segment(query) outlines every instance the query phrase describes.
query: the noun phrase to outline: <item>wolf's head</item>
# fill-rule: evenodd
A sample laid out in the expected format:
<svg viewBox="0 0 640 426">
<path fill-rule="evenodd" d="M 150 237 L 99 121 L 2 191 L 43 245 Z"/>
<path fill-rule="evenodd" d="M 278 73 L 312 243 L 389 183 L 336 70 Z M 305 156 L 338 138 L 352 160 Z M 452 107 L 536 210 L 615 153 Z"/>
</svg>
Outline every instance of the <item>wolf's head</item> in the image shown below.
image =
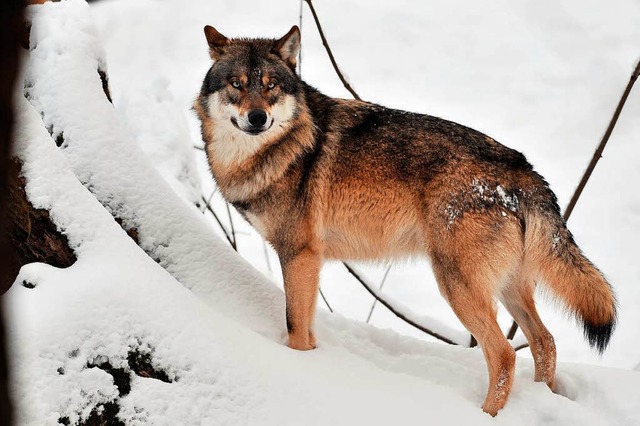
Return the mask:
<svg viewBox="0 0 640 426">
<path fill-rule="evenodd" d="M 301 82 L 295 74 L 296 59 L 300 45 L 300 32 L 296 25 L 281 39 L 229 39 L 210 26 L 206 26 L 204 30 L 213 63 L 204 80 L 199 99 L 206 100 L 207 110 L 210 119 L 214 121 L 217 128 L 226 132 L 243 132 L 236 139 L 246 139 L 245 135 L 261 139 L 285 131 L 287 124 L 296 114 L 296 96 L 301 88 Z"/>
</svg>

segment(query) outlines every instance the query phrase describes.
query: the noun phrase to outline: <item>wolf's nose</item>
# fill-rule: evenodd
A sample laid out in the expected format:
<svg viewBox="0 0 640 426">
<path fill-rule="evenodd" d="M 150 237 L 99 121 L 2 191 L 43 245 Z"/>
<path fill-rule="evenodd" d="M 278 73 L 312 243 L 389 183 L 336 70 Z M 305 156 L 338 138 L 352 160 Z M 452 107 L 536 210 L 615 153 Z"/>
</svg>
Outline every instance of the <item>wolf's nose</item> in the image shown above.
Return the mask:
<svg viewBox="0 0 640 426">
<path fill-rule="evenodd" d="M 261 110 L 251 110 L 248 114 L 248 120 L 250 124 L 254 127 L 263 127 L 267 120 L 267 115 L 265 111 Z"/>
</svg>

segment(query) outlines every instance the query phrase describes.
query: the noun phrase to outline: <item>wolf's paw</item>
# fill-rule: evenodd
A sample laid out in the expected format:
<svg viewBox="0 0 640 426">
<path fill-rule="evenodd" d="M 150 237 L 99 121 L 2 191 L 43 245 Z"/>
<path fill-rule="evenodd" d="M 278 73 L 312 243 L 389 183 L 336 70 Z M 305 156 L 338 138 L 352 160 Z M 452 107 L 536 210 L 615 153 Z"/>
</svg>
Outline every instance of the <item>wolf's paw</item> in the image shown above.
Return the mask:
<svg viewBox="0 0 640 426">
<path fill-rule="evenodd" d="M 495 404 L 489 404 L 485 402 L 486 403 L 482 406 L 482 410 L 486 413 L 494 417 L 496 416 L 499 409 L 497 405 Z"/>
<path fill-rule="evenodd" d="M 315 338 L 311 341 L 310 336 L 304 336 L 304 338 L 299 338 L 295 336 L 291 335 L 289 336 L 288 347 L 295 350 L 306 351 L 316 349 Z"/>
<path fill-rule="evenodd" d="M 316 345 L 315 344 L 305 343 L 299 344 L 301 343 L 292 343 L 291 340 L 288 344 L 289 348 L 301 351 L 307 351 L 311 350 L 316 349 Z"/>
</svg>

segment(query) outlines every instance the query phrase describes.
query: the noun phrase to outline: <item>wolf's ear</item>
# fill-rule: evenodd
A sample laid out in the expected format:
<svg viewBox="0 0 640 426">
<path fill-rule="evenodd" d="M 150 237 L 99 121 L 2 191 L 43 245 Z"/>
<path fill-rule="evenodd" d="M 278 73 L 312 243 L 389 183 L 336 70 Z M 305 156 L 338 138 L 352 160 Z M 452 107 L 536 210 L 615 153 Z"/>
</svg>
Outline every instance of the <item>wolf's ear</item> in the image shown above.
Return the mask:
<svg viewBox="0 0 640 426">
<path fill-rule="evenodd" d="M 295 68 L 300 47 L 300 32 L 298 27 L 294 25 L 287 34 L 275 42 L 273 52 L 281 58 L 293 69 Z"/>
<path fill-rule="evenodd" d="M 204 27 L 204 31 L 208 44 L 210 48 L 210 56 L 214 61 L 220 58 L 223 54 L 226 47 L 231 41 L 211 26 L 208 25 Z"/>
</svg>

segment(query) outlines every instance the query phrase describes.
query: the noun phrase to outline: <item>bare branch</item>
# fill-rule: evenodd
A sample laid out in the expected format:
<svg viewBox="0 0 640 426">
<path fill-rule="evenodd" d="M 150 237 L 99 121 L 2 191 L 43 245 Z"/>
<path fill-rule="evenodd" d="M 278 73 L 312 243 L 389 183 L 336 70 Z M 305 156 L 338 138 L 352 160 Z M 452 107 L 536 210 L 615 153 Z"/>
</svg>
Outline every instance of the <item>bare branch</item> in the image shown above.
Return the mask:
<svg viewBox="0 0 640 426">
<path fill-rule="evenodd" d="M 325 304 L 331 313 L 333 313 L 334 312 L 332 308 L 328 302 L 328 301 L 325 296 L 323 292 L 321 287 L 319 287 L 319 292 Z"/>
<path fill-rule="evenodd" d="M 354 276 L 369 293 L 377 300 L 390 310 L 396 316 L 417 329 L 435 338 L 452 345 L 458 345 L 457 343 L 419 324 L 407 317 L 396 309 L 389 302 L 382 298 L 350 267 L 347 263 L 342 263 L 353 277 Z"/>
<path fill-rule="evenodd" d="M 380 284 L 378 290 L 380 291 L 382 290 L 387 278 L 391 268 L 391 265 L 388 265 Z M 369 323 L 370 320 L 372 316 L 372 314 L 377 303 L 377 299 L 374 299 L 374 300 L 372 304 L 368 315 L 365 323 Z"/>
<path fill-rule="evenodd" d="M 223 232 L 226 238 L 233 248 L 235 249 L 234 243 L 233 243 L 228 231 L 222 223 L 217 215 L 210 205 L 210 203 L 203 197 L 201 197 L 203 202 L 205 203 L 205 206 L 207 210 L 211 213 Z"/>
<path fill-rule="evenodd" d="M 518 328 L 518 325 L 514 320 L 509 330 L 506 335 L 507 339 L 512 340 L 514 339 L 516 333 Z"/>
<path fill-rule="evenodd" d="M 317 15 L 314 7 L 311 0 L 305 0 L 311 11 L 314 18 L 315 23 L 324 46 L 334 69 L 344 86 L 351 94 L 356 100 L 362 100 L 359 96 L 355 91 L 350 85 L 341 72 L 337 64 L 330 48 L 326 39 Z"/>
<path fill-rule="evenodd" d="M 231 230 L 230 231 L 232 239 L 232 246 L 237 252 L 237 241 L 236 234 L 233 222 L 230 208 L 229 203 L 225 201 L 229 222 Z"/>
<path fill-rule="evenodd" d="M 214 195 L 217 191 L 217 186 L 211 193 L 209 197 L 206 199 L 201 211 L 203 214 L 207 208 L 207 205 L 209 205 Z"/>
<path fill-rule="evenodd" d="M 622 95 L 615 111 L 610 121 L 609 125 L 588 166 L 583 175 L 581 180 L 572 197 L 564 213 L 564 217 L 565 221 L 568 220 L 585 186 L 602 154 L 616 124 L 622 110 L 625 104 L 629 94 L 633 86 L 640 74 L 640 60 L 631 76 L 629 81 Z"/>
</svg>

